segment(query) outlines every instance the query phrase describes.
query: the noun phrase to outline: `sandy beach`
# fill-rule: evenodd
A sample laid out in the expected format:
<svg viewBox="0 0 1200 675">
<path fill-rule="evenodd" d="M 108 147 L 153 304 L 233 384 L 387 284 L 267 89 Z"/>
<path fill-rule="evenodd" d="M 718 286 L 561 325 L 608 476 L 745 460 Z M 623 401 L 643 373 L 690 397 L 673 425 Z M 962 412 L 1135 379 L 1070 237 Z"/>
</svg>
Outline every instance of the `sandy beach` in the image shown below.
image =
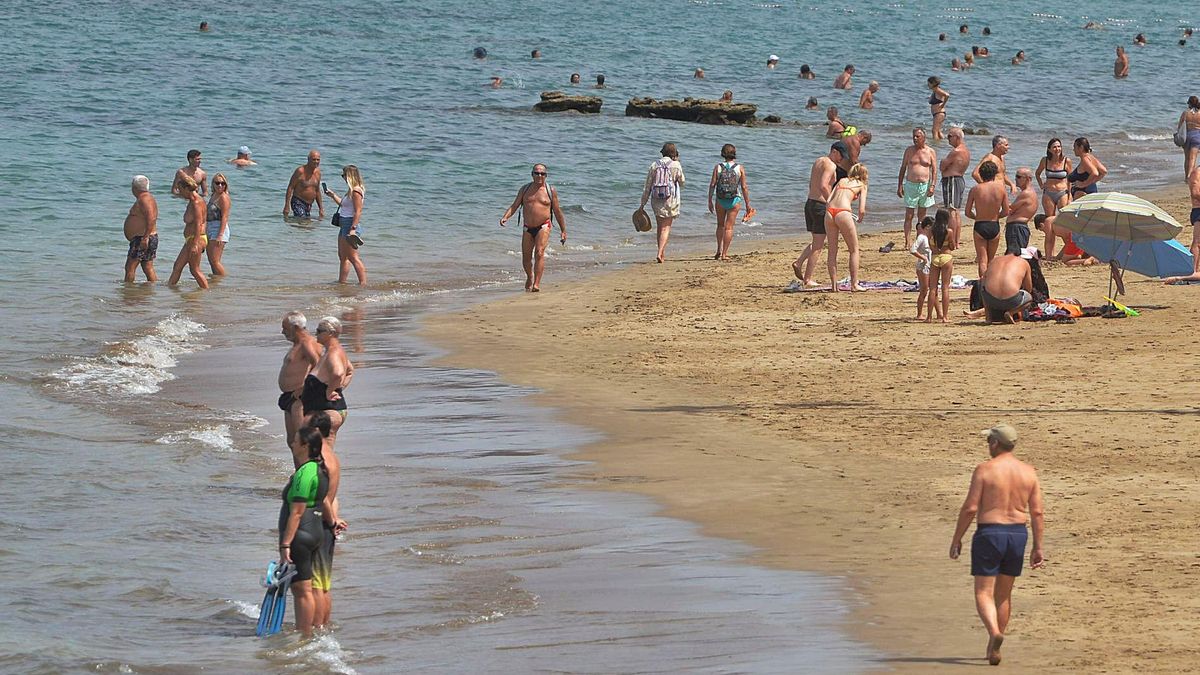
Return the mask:
<svg viewBox="0 0 1200 675">
<path fill-rule="evenodd" d="M 1046 568 L 1026 572 L 1017 585 L 1004 665 L 1024 670 L 1039 668 L 1054 672 L 1181 672 L 1194 666 L 1199 602 L 1192 591 L 1200 574 L 1196 472 L 1187 453 L 1197 430 L 1200 390 L 1190 367 L 1199 352 L 1191 333 L 1200 315 L 1200 287 L 1169 287 L 1132 273 L 1126 303 L 1143 310 L 1141 317 L 995 326 L 961 318 L 967 291 L 952 291 L 951 325 L 913 323 L 915 294 L 896 291 L 782 293 L 806 236 L 749 249 L 735 238 L 732 262 L 718 263 L 699 252 L 564 284 L 548 274 L 545 293 L 521 295 L 428 320 L 425 335 L 452 349 L 448 364 L 497 370 L 507 381 L 539 388 L 538 401 L 559 408 L 564 419 L 603 431 L 607 437 L 580 453 L 592 463 L 573 477 L 579 484 L 650 494 L 672 515 L 698 522 L 707 534 L 743 541 L 759 548 L 753 563 L 847 576 L 863 599 L 847 627 L 890 655 L 881 666 L 919 673 L 984 663 L 985 634 L 974 611 L 968 560 L 950 561 L 946 552 L 972 467 L 988 455 L 978 431 L 1005 420 L 1021 430 L 1017 453 L 1041 471 L 1047 506 Z M 1100 305 L 1107 289 L 1107 267 L 1044 266 L 1052 295 Z M 863 235 L 863 280 L 913 279 L 913 258 L 902 250 L 880 255 L 876 249 L 899 233 Z M 1183 223 L 1189 206 L 1185 192 L 1154 197 Z M 955 253 L 955 273 L 975 277 L 970 243 Z"/>
</svg>

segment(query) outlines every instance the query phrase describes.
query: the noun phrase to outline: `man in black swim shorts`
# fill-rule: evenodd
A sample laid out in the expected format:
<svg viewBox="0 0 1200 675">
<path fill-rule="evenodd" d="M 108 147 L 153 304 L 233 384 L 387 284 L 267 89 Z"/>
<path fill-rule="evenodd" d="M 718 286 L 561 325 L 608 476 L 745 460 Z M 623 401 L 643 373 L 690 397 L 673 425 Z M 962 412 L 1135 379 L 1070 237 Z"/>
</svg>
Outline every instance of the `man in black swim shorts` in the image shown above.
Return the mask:
<svg viewBox="0 0 1200 675">
<path fill-rule="evenodd" d="M 1034 543 L 1029 565 L 1034 570 L 1043 566 L 1045 559 L 1042 547 L 1044 528 L 1044 509 L 1039 479 L 1033 467 L 1015 458 L 1013 452 L 1019 435 L 1011 425 L 1000 424 L 982 432 L 986 438 L 991 459 L 978 465 L 974 470 L 967 496 L 960 510 L 949 552 L 950 558 L 956 560 L 961 553 L 962 539 L 973 520 L 978 522 L 971 549 L 971 573 L 974 578 L 974 592 L 977 611 L 988 633 L 987 658 L 993 666 L 1001 662 L 1000 650 L 1011 615 L 1011 594 L 1016 577 L 1020 576 L 1027 539 L 1026 521 L 1032 525 Z"/>
<path fill-rule="evenodd" d="M 817 285 L 811 280 L 815 270 L 816 254 L 824 249 L 826 237 L 825 223 L 827 203 L 837 179 L 836 176 L 846 150 L 845 144 L 839 141 L 832 144 L 828 154 L 819 158 L 812 164 L 807 198 L 804 210 L 806 230 L 812 234 L 812 240 L 792 265 L 794 274 L 799 283 L 794 283 L 794 291 L 811 285 Z"/>
<path fill-rule="evenodd" d="M 1019 255 L 1004 255 L 996 258 L 989 267 L 980 283 L 981 297 L 986 313 L 986 323 L 1006 322 L 1012 323 L 1020 319 L 1020 310 L 1033 301 L 1033 288 L 1032 269 L 1030 263 Z"/>
<path fill-rule="evenodd" d="M 983 181 L 971 189 L 967 196 L 965 208 L 965 215 L 974 221 L 974 242 L 977 258 L 978 274 L 981 280 L 984 276 L 989 264 L 995 256 L 998 248 L 1000 229 L 999 221 L 1008 214 L 1007 194 L 1002 182 L 994 180 L 998 172 L 998 166 L 990 161 L 984 161 L 979 170 Z"/>
<path fill-rule="evenodd" d="M 319 361 L 323 349 L 314 337 L 306 331 L 306 318 L 303 313 L 296 311 L 286 313 L 282 320 L 281 334 L 293 344 L 284 359 L 278 377 L 278 385 L 281 390 L 277 405 L 285 416 L 285 433 L 289 445 L 302 419 L 299 395 L 303 388 L 306 377 Z M 302 458 L 297 458 L 297 465 Z"/>
</svg>

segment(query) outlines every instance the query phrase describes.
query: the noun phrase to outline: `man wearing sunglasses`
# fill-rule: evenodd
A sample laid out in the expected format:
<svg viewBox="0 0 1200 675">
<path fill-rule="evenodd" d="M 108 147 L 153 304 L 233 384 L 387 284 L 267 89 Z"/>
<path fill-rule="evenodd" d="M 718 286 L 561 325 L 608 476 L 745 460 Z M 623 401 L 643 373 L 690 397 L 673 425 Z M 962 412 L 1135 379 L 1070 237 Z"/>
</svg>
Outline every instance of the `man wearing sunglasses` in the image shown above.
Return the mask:
<svg viewBox="0 0 1200 675">
<path fill-rule="evenodd" d="M 526 274 L 525 291 L 530 292 L 539 292 L 545 265 L 545 250 L 548 244 L 552 227 L 552 218 L 557 220 L 561 231 L 560 242 L 564 247 L 567 239 L 565 221 L 556 190 L 547 183 L 547 170 L 544 164 L 536 164 L 532 170 L 532 181 L 523 186 L 500 220 L 500 226 L 504 227 L 509 218 L 520 209 L 519 223 L 523 217 L 522 250 L 522 263 Z"/>
</svg>

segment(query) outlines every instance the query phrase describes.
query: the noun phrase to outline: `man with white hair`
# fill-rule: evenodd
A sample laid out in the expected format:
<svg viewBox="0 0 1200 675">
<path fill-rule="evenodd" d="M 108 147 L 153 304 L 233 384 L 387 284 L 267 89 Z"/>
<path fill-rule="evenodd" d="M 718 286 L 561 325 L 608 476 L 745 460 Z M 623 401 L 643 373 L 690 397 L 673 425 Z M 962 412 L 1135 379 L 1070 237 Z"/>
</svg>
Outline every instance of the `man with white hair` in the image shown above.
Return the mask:
<svg viewBox="0 0 1200 675">
<path fill-rule="evenodd" d="M 244 168 L 250 166 L 254 166 L 257 164 L 251 158 L 251 152 L 249 146 L 243 145 L 238 149 L 236 158 L 228 160 L 228 162 L 239 168 Z"/>
<path fill-rule="evenodd" d="M 300 398 L 303 407 L 304 423 L 308 422 L 311 415 L 320 410 L 335 411 L 337 415 L 330 413 L 331 429 L 329 443 L 331 450 L 336 440 L 336 436 L 347 415 L 347 404 L 343 394 L 344 388 L 348 386 L 353 376 L 354 369 L 339 341 L 342 328 L 340 320 L 335 317 L 328 316 L 321 319 L 316 330 L 316 341 L 324 348 L 324 352 L 305 378 Z"/>
<path fill-rule="evenodd" d="M 302 419 L 302 408 L 299 396 L 304 387 L 305 379 L 320 360 L 322 349 L 317 340 L 305 330 L 307 321 L 305 315 L 298 311 L 291 311 L 283 316 L 281 333 L 293 344 L 284 359 L 278 378 L 278 382 L 281 393 L 278 403 L 279 408 L 284 412 L 286 440 L 289 447 Z"/>
<path fill-rule="evenodd" d="M 148 282 L 155 282 L 157 278 L 153 264 L 156 254 L 159 239 L 156 228 L 158 213 L 157 202 L 150 192 L 149 179 L 143 175 L 138 175 L 133 178 L 131 187 L 135 200 L 124 222 L 124 233 L 129 244 L 125 269 L 124 282 L 135 282 L 136 269 L 140 266 Z"/>
</svg>

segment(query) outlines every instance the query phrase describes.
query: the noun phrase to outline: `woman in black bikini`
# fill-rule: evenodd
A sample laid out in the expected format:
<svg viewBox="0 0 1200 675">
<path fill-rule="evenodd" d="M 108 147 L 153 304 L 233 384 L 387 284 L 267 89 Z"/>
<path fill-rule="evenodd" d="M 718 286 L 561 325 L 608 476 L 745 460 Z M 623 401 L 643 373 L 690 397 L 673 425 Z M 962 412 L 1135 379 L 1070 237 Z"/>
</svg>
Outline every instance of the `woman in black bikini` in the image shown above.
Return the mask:
<svg viewBox="0 0 1200 675">
<path fill-rule="evenodd" d="M 1080 137 L 1074 140 L 1073 151 L 1080 158 L 1076 169 L 1069 174 L 1068 178 L 1071 184 L 1072 200 L 1088 194 L 1093 194 L 1098 191 L 1097 183 L 1107 175 L 1107 169 L 1096 157 L 1092 152 L 1089 140 L 1085 137 Z"/>
<path fill-rule="evenodd" d="M 927 81 L 927 86 L 932 92 L 928 100 L 933 118 L 932 129 L 933 140 L 940 140 L 944 138 L 943 127 L 946 118 L 945 107 L 950 96 L 948 92 L 941 88 L 941 80 L 935 76 L 930 76 Z"/>
</svg>

